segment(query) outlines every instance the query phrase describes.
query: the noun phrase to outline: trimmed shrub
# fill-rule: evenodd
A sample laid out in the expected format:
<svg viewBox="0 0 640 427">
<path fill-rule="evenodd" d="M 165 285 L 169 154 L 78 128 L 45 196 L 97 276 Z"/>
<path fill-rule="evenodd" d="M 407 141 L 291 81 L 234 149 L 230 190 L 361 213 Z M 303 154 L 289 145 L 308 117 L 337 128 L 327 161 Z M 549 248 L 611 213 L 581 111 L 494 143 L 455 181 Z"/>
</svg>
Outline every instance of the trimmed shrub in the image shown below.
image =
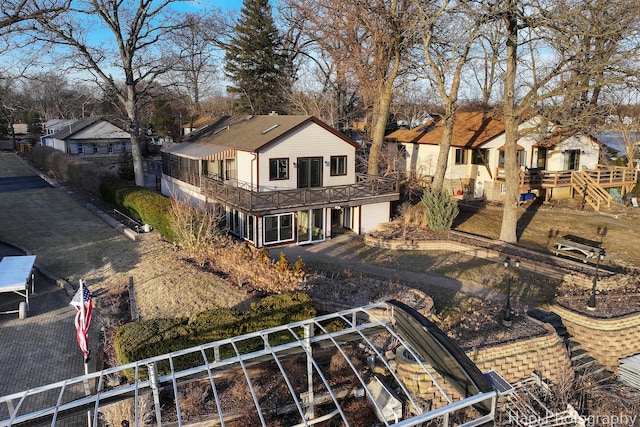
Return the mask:
<svg viewBox="0 0 640 427">
<path fill-rule="evenodd" d="M 136 186 L 134 183 L 119 179 L 109 179 L 103 181 L 100 185 L 100 193 L 102 198 L 112 206 L 127 215 L 145 224 L 150 224 L 161 234 L 170 241 L 176 240 L 171 225 L 171 201 L 166 197 L 143 187 Z"/>
<path fill-rule="evenodd" d="M 115 335 L 115 349 L 119 364 L 125 364 L 171 352 L 286 324 L 314 317 L 316 313 L 312 299 L 305 293 L 269 295 L 257 303 L 252 303 L 250 310 L 242 311 L 230 308 L 218 308 L 200 313 L 189 324 L 185 318 L 147 320 L 123 325 Z M 200 352 L 173 359 L 174 369 L 186 369 L 202 362 Z M 262 338 L 258 337 L 236 342 L 237 350 L 242 354 L 258 350 L 264 346 Z M 278 334 L 269 334 L 270 345 L 277 345 L 294 340 L 290 332 L 286 331 Z M 220 346 L 219 357 L 223 359 L 235 355 L 235 349 L 230 345 Z M 157 368 L 160 375 L 170 371 L 167 363 L 158 363 Z M 213 350 L 206 352 L 207 357 L 212 361 L 215 356 Z M 127 377 L 132 378 L 133 372 L 126 372 Z M 301 337 L 302 331 L 295 331 Z M 143 379 L 147 373 L 141 373 Z"/>
<path fill-rule="evenodd" d="M 452 225 L 459 212 L 456 200 L 451 197 L 447 191 L 441 188 L 440 189 L 428 188 L 423 193 L 422 201 L 424 208 L 425 219 L 430 229 L 437 232 L 447 231 L 451 230 Z"/>
</svg>

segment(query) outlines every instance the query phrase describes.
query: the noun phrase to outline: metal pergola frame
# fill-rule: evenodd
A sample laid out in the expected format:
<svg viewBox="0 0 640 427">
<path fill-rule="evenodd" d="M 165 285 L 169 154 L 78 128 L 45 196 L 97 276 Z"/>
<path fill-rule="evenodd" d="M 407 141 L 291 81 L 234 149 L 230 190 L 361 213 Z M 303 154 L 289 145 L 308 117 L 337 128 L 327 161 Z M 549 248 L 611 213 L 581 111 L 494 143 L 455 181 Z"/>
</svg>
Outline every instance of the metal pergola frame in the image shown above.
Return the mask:
<svg viewBox="0 0 640 427">
<path fill-rule="evenodd" d="M 494 419 L 499 390 L 491 384 L 495 375 L 485 377 L 464 353 L 436 326 L 414 310 L 396 300 L 350 309 L 174 352 L 55 383 L 0 398 L 0 427 L 19 425 L 65 425 L 63 419 L 86 414 L 87 422 L 97 427 L 101 407 L 125 399 L 135 399 L 135 415 L 129 425 L 144 425 L 137 403 L 142 394 L 152 394 L 155 405 L 155 425 L 163 425 L 160 396 L 173 393 L 172 425 L 186 425 L 182 415 L 179 387 L 194 381 L 208 383 L 217 409 L 210 414 L 212 425 L 235 425 L 226 419 L 220 379 L 223 375 L 235 374 L 235 379 L 244 377 L 255 410 L 262 426 L 270 425 L 268 411 L 263 407 L 265 399 L 249 371 L 262 365 L 281 375 L 280 385 L 288 391 L 290 401 L 288 417 L 296 419 L 291 425 L 309 427 L 335 416 L 346 426 L 352 425 L 343 405 L 345 394 L 332 386 L 326 364 L 318 358 L 321 353 L 342 354 L 355 380 L 348 397 L 353 399 L 364 398 L 379 420 L 379 425 L 412 426 L 436 419 L 448 426 L 450 417 L 465 412 L 463 426 L 491 424 Z M 391 351 L 403 345 L 406 354 L 410 354 L 421 377 L 429 379 L 444 405 L 426 408 L 420 398 L 415 396 L 399 376 L 389 347 L 381 348 L 376 338 L 384 338 L 393 343 Z M 284 360 L 306 361 L 306 387 L 294 386 L 300 379 L 287 372 Z M 379 399 L 370 387 L 371 379 L 380 377 L 374 373 L 374 365 L 385 373 L 383 380 L 388 384 L 385 399 Z M 134 378 L 131 383 L 108 388 L 108 377 L 125 373 Z M 391 395 L 403 403 L 401 413 L 393 412 L 390 419 L 385 405 Z M 272 337 L 288 333 L 292 340 L 283 344 L 271 345 Z M 178 368 L 186 357 L 201 360 L 195 366 L 184 369 Z M 326 324 L 340 322 L 344 328 L 330 331 Z M 356 360 L 351 349 L 355 344 L 360 351 Z M 263 344 L 256 348 L 255 343 L 261 340 Z M 457 393 L 445 392 L 454 389 Z"/>
</svg>

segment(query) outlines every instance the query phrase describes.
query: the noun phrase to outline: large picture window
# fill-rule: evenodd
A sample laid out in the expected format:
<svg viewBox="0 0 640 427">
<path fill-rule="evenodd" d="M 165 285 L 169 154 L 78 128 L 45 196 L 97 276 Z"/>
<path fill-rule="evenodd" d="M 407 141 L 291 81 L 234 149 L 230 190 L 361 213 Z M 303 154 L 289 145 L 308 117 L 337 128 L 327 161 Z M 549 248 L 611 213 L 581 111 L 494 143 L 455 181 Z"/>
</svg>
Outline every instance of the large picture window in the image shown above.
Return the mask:
<svg viewBox="0 0 640 427">
<path fill-rule="evenodd" d="M 267 244 L 289 241 L 293 240 L 293 214 L 289 213 L 290 214 L 273 215 L 264 217 L 264 243 Z"/>
<path fill-rule="evenodd" d="M 487 149 L 482 149 L 478 150 L 473 150 L 472 160 L 472 164 L 480 165 L 487 164 L 488 164 L 488 154 L 489 150 Z"/>
<path fill-rule="evenodd" d="M 330 161 L 330 176 L 339 176 L 347 174 L 347 156 L 331 156 Z"/>
<path fill-rule="evenodd" d="M 283 180 L 289 178 L 289 159 L 285 158 L 281 158 L 277 159 L 269 159 L 269 170 L 270 180 Z"/>
</svg>

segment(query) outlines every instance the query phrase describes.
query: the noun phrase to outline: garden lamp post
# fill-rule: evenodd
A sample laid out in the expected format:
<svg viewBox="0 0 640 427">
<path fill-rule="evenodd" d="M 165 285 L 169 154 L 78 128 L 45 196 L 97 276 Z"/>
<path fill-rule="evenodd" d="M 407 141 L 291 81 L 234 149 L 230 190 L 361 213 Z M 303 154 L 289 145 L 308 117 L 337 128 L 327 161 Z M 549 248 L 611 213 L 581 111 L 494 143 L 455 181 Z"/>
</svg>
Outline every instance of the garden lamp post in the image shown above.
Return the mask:
<svg viewBox="0 0 640 427">
<path fill-rule="evenodd" d="M 508 273 L 507 292 L 507 297 L 506 304 L 503 310 L 502 322 L 504 326 L 511 326 L 512 320 L 512 310 L 510 302 L 511 288 L 511 279 L 512 281 L 511 273 Z M 503 263 L 504 267 L 508 270 L 512 265 L 512 261 L 508 256 Z M 520 266 L 520 261 L 516 259 L 513 263 L 513 266 L 517 268 Z"/>
<path fill-rule="evenodd" d="M 592 284 L 592 288 L 590 297 L 588 301 L 587 308 L 588 310 L 592 311 L 596 310 L 596 289 L 598 278 L 599 265 L 602 260 L 604 260 L 605 252 L 603 248 L 598 248 L 598 254 L 597 256 L 595 272 Z"/>
</svg>

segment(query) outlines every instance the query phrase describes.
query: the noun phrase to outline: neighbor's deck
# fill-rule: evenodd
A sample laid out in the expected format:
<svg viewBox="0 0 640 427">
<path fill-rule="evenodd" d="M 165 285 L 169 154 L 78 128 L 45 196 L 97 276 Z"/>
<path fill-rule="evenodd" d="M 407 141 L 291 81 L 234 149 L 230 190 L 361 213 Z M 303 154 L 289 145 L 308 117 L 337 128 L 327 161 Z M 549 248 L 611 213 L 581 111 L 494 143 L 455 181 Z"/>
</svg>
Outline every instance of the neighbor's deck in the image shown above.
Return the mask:
<svg viewBox="0 0 640 427">
<path fill-rule="evenodd" d="M 531 189 L 568 187 L 572 187 L 572 178 L 575 173 L 579 173 L 582 171 L 570 170 L 554 171 L 529 169 L 520 172 L 520 180 L 519 184 L 520 188 L 526 190 Z M 584 170 L 589 176 L 603 188 L 634 186 L 637 181 L 638 177 L 638 170 L 634 168 L 598 165 L 593 169 L 588 169 Z M 496 175 L 496 182 L 505 182 L 505 177 L 504 168 L 497 168 Z"/>
</svg>

